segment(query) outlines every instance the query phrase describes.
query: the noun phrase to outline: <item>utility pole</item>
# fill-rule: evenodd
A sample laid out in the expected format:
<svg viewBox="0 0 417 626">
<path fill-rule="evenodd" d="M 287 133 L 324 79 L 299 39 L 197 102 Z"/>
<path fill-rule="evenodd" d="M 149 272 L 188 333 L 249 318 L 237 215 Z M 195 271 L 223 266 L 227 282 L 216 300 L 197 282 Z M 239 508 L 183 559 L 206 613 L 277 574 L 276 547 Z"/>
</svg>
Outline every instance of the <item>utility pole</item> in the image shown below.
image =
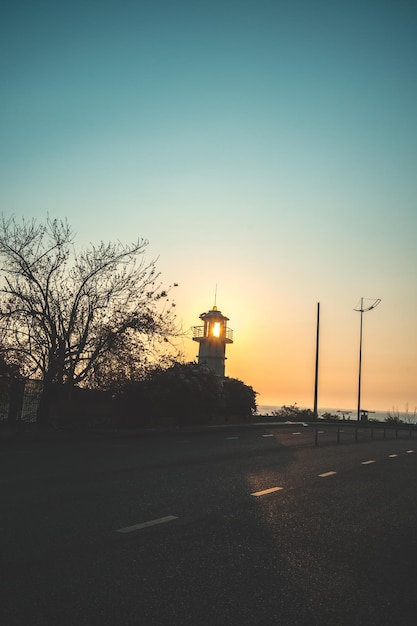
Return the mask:
<svg viewBox="0 0 417 626">
<path fill-rule="evenodd" d="M 320 315 L 320 303 L 317 303 L 317 317 L 316 340 L 316 347 L 315 370 L 315 375 L 314 398 L 314 407 L 313 412 L 315 417 L 318 418 L 318 379 L 319 357 L 319 337 Z"/>
</svg>

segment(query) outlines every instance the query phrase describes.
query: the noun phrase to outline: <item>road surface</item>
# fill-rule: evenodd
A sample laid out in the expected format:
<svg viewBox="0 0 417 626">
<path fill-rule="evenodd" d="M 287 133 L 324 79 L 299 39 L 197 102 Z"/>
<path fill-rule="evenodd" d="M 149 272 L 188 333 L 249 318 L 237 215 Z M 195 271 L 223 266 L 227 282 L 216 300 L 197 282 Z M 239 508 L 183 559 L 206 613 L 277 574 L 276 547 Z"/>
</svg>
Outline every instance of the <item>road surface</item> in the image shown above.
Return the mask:
<svg viewBox="0 0 417 626">
<path fill-rule="evenodd" d="M 2 549 L 0 623 L 4 625 L 150 625 L 212 626 L 241 625 L 414 625 L 417 621 L 415 593 L 417 585 L 417 437 L 378 438 L 346 436 L 338 446 L 334 429 L 319 436 L 318 446 L 314 446 L 314 427 L 281 429 L 268 426 L 216 429 L 202 433 L 183 432 L 127 438 L 88 439 L 0 444 L 1 519 Z"/>
</svg>

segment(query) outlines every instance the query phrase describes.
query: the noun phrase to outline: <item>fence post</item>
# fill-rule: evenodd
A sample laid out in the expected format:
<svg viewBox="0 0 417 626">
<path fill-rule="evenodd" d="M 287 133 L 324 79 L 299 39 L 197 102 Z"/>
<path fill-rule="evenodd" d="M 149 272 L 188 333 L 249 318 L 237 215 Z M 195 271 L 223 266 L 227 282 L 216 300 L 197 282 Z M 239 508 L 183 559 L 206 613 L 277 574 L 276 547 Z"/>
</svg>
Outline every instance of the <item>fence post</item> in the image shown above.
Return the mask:
<svg viewBox="0 0 417 626">
<path fill-rule="evenodd" d="M 21 413 L 22 409 L 24 392 L 25 386 L 25 380 L 21 379 L 13 378 L 10 383 L 9 392 L 8 421 L 11 426 L 15 426 L 21 418 Z"/>
</svg>

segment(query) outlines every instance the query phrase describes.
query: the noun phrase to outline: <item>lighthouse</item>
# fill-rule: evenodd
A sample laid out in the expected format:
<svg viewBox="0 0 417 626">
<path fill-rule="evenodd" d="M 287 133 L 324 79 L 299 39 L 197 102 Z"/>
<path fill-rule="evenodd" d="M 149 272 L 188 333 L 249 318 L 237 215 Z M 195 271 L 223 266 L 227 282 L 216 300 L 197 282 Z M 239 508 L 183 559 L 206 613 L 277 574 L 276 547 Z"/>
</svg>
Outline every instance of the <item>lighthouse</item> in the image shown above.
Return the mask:
<svg viewBox="0 0 417 626">
<path fill-rule="evenodd" d="M 205 365 L 221 377 L 225 377 L 226 344 L 233 343 L 233 331 L 227 327 L 228 318 L 217 309 L 216 305 L 211 310 L 206 313 L 202 313 L 199 317 L 203 322 L 204 326 L 195 326 L 193 329 L 193 340 L 199 343 L 198 363 Z"/>
</svg>

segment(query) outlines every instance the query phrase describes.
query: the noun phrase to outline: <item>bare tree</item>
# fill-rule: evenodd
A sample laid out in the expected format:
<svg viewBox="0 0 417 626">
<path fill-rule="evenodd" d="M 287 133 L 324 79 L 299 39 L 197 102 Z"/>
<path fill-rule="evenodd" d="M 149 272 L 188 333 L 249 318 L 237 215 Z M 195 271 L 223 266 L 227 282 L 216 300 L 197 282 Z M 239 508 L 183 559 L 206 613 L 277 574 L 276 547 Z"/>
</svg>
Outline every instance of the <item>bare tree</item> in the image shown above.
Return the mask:
<svg viewBox="0 0 417 626">
<path fill-rule="evenodd" d="M 0 223 L 0 249 L 1 269 L 4 274 L 3 283 L 0 289 L 0 329 L 3 352 L 9 360 L 19 361 L 26 374 L 43 378 L 44 389 L 39 418 L 47 416 L 51 385 L 56 383 L 70 387 L 85 383 L 95 375 L 95 371 L 102 369 L 108 355 L 124 344 L 124 340 L 135 346 L 136 353 L 143 352 L 148 341 L 153 338 L 168 339 L 174 332 L 173 303 L 168 300 L 168 291 L 162 288 L 155 261 L 145 262 L 144 253 L 148 242 L 142 238 L 131 244 L 111 243 L 91 244 L 78 254 L 74 245 L 74 233 L 67 221 L 47 219 L 43 224 L 25 220 L 19 221 L 2 216 Z"/>
<path fill-rule="evenodd" d="M 137 333 L 134 329 L 129 328 L 122 334 L 113 337 L 103 358 L 97 359 L 88 376 L 88 386 L 93 388 L 115 392 L 122 392 L 127 383 L 142 381 L 146 375 L 157 366 L 164 369 L 184 360 L 184 357 L 177 347 L 173 345 L 169 338 L 161 333 L 142 335 L 139 343 Z"/>
</svg>

